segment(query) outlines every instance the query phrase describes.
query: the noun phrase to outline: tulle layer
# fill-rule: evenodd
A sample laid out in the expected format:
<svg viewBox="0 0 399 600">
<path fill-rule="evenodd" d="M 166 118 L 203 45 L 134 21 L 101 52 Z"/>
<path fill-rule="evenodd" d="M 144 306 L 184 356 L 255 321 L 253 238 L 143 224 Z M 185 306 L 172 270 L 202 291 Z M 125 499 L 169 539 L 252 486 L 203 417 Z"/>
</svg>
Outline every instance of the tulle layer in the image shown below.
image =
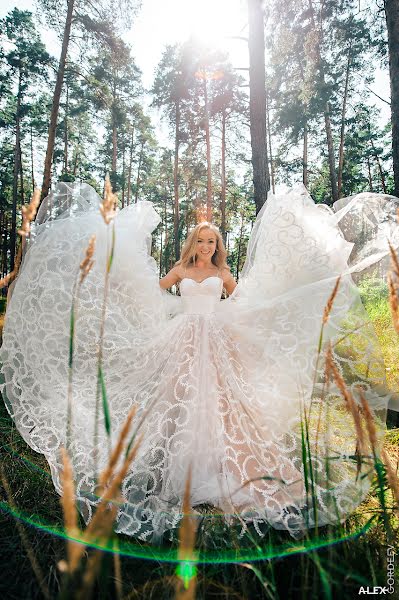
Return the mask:
<svg viewBox="0 0 399 600">
<path fill-rule="evenodd" d="M 104 372 L 111 419 L 112 445 L 132 405 L 138 408 L 131 432 L 141 432 L 143 437 L 137 456 L 123 484 L 123 500 L 118 510 L 117 531 L 155 542 L 171 534 L 181 519 L 184 488 L 189 466 L 192 474 L 191 505 L 210 504 L 221 511 L 227 525 L 236 524 L 243 534 L 250 523 L 261 536 L 270 525 L 296 536 L 304 529 L 344 520 L 367 495 L 373 474 L 373 454 L 363 422 L 364 440 L 359 448 L 356 421 L 334 378 L 325 376 L 325 351 L 330 343 L 335 366 L 351 392 L 362 422 L 361 394 L 368 400 L 376 430 L 376 449 L 378 454 L 385 429 L 386 412 L 391 395 L 385 384 L 385 370 L 379 347 L 351 276 L 366 256 L 368 267 L 388 253 L 382 246 L 379 220 L 360 250 L 354 230 L 349 242 L 343 237 L 339 222 L 354 224 L 365 205 L 361 197 L 343 215 L 314 204 L 303 187 L 280 196 L 272 196 L 259 214 L 250 239 L 247 258 L 239 284 L 229 299 L 220 301 L 211 314 L 195 315 L 183 310 L 182 299 L 159 289 L 157 265 L 150 255 L 150 236 L 160 219 L 150 202 L 140 202 L 119 212 L 115 220 L 115 252 L 111 270 L 104 333 Z M 106 227 L 97 211 L 99 199 L 89 186 L 62 185 L 42 210 L 8 306 L 0 358 L 4 380 L 2 391 L 7 406 L 26 442 L 48 459 L 55 487 L 60 492 L 60 447 L 66 445 L 69 338 L 71 310 L 78 271 L 90 235 L 97 234 L 95 265 L 81 287 L 75 305 L 75 344 L 73 374 L 73 398 L 70 448 L 80 510 L 89 521 L 97 502 L 95 487 L 96 474 L 107 460 L 109 443 L 102 411 L 98 417 L 98 437 L 95 445 L 97 357 L 104 291 L 104 274 L 113 225 Z M 389 225 L 392 244 L 398 246 L 392 196 L 372 195 Z M 339 274 L 342 278 L 327 321 L 322 329 L 322 313 Z"/>
</svg>

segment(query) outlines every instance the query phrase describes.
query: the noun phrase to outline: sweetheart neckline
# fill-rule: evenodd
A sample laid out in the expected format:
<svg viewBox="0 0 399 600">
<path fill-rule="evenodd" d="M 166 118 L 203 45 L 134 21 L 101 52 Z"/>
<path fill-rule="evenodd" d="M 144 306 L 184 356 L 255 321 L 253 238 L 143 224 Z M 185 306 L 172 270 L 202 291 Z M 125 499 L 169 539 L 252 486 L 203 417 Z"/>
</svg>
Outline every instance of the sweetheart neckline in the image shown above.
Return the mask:
<svg viewBox="0 0 399 600">
<path fill-rule="evenodd" d="M 223 283 L 223 279 L 221 277 L 217 276 L 209 276 L 199 282 L 195 280 L 192 278 L 187 277 L 183 277 L 180 282 L 180 283 L 186 279 L 193 281 L 199 285 L 205 281 L 212 278 L 216 278 L 221 280 Z"/>
</svg>

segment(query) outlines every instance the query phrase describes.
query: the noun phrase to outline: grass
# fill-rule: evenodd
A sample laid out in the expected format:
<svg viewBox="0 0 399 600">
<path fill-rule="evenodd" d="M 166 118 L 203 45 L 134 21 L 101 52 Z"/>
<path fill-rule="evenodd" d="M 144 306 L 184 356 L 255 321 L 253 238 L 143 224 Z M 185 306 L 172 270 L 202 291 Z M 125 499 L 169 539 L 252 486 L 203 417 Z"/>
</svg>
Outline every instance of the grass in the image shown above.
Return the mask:
<svg viewBox="0 0 399 600">
<path fill-rule="evenodd" d="M 240 564 L 206 564 L 197 566 L 197 598 L 240 598 L 248 600 L 264 598 L 288 599 L 331 598 L 347 599 L 357 597 L 360 585 L 366 586 L 383 585 L 386 580 L 386 534 L 379 510 L 379 501 L 375 494 L 371 493 L 344 525 L 338 537 L 354 535 L 373 517 L 376 522 L 362 535 L 319 548 L 315 547 L 333 533 L 333 528 L 322 528 L 317 539 L 311 535 L 311 545 L 306 552 L 293 553 L 296 545 L 300 547 L 302 542 L 288 544 L 289 536 L 271 529 L 270 536 L 261 544 L 265 547 L 272 545 L 277 549 L 289 544 L 293 549 L 284 551 L 272 560 Z M 0 432 L 1 438 L 0 459 L 4 467 L 18 511 L 22 512 L 27 520 L 24 524 L 25 531 L 42 569 L 52 598 L 56 598 L 60 589 L 61 575 L 57 568 L 58 563 L 66 557 L 65 540 L 28 523 L 41 521 L 58 529 L 62 529 L 63 521 L 59 498 L 53 487 L 46 461 L 27 446 L 18 434 L 3 405 L 0 406 Z M 3 510 L 0 517 L 0 527 L 2 576 L 0 580 L 0 597 L 5 600 L 33 600 L 42 597 L 25 550 L 15 529 L 15 516 Z M 154 599 L 174 598 L 175 564 L 170 562 L 144 560 L 128 556 L 121 556 L 123 598 Z M 107 554 L 103 569 L 102 591 L 97 587 L 94 598 L 116 598 L 111 554 Z M 395 429 L 388 432 L 385 446 L 392 458 L 399 459 L 399 430 Z M 133 554 L 144 547 L 126 536 L 119 536 L 122 549 Z M 399 528 L 397 518 L 393 523 L 397 535 Z M 0 488 L 1 502 L 5 500 L 4 490 Z"/>
<path fill-rule="evenodd" d="M 218 536 L 217 514 L 212 524 L 215 543 L 212 562 L 196 564 L 196 599 L 238 599 L 303 600 L 324 598 L 348 600 L 358 596 L 360 587 L 386 586 L 387 531 L 375 477 L 373 487 L 365 500 L 341 527 L 321 527 L 317 537 L 313 530 L 305 541 L 294 542 L 287 532 L 280 532 L 271 528 L 263 539 L 256 544 L 262 549 L 258 555 L 270 558 L 254 561 L 222 562 L 226 542 L 222 527 Z M 6 600 L 34 600 L 43 598 L 43 588 L 48 589 L 50 598 L 76 598 L 72 589 L 60 596 L 64 576 L 58 567 L 66 557 L 66 543 L 62 535 L 64 523 L 60 500 L 53 487 L 47 463 L 43 457 L 29 448 L 21 438 L 6 410 L 0 401 L 0 460 L 12 492 L 13 510 L 6 490 L 0 483 L 0 555 L 2 570 L 0 581 L 0 598 Z M 169 558 L 177 553 L 177 544 L 163 547 L 166 555 L 150 558 L 154 550 L 151 546 L 120 534 L 118 544 L 121 551 L 120 564 L 116 569 L 113 553 L 105 553 L 93 596 L 97 599 L 161 599 L 184 598 L 184 590 L 176 597 L 176 563 Z M 362 299 L 375 326 L 387 367 L 388 382 L 394 390 L 398 387 L 399 344 L 392 328 L 389 307 L 384 286 L 377 289 L 375 282 L 366 280 L 361 287 Z M 387 431 L 384 446 L 394 466 L 399 463 L 399 429 L 393 427 Z M 45 577 L 44 585 L 40 590 L 27 553 L 27 544 L 31 548 Z M 399 518 L 392 514 L 390 523 L 397 543 L 399 532 Z M 16 527 L 16 519 L 21 523 L 25 538 L 24 544 Z M 399 564 L 396 560 L 396 592 L 399 593 Z M 389 489 L 384 498 L 388 505 L 394 503 Z M 196 541 L 201 547 L 201 531 Z M 250 550 L 252 541 L 246 539 Z"/>
<path fill-rule="evenodd" d="M 359 286 L 362 302 L 374 326 L 385 362 L 387 382 L 389 388 L 394 391 L 399 392 L 399 338 L 396 334 L 392 323 L 391 312 L 388 299 L 388 285 L 379 278 L 371 276 L 364 279 Z"/>
</svg>

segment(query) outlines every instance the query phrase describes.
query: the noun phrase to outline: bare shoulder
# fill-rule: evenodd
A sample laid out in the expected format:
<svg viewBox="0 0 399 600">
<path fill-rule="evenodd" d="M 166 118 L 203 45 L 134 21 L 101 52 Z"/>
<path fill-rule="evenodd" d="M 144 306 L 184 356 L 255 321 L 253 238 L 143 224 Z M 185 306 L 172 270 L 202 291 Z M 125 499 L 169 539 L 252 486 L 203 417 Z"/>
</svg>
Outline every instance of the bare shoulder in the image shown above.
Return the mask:
<svg viewBox="0 0 399 600">
<path fill-rule="evenodd" d="M 177 276 L 180 281 L 183 277 L 184 275 L 184 270 L 181 264 L 178 265 L 176 265 L 171 269 L 170 273 L 172 273 L 176 276 Z"/>
<path fill-rule="evenodd" d="M 181 269 L 180 265 L 176 265 L 159 281 L 161 288 L 166 289 L 167 289 L 174 285 L 179 281 L 181 280 Z"/>
<path fill-rule="evenodd" d="M 232 279 L 233 277 L 229 266 L 222 268 L 221 274 L 224 282 L 225 281 L 228 281 Z"/>
</svg>

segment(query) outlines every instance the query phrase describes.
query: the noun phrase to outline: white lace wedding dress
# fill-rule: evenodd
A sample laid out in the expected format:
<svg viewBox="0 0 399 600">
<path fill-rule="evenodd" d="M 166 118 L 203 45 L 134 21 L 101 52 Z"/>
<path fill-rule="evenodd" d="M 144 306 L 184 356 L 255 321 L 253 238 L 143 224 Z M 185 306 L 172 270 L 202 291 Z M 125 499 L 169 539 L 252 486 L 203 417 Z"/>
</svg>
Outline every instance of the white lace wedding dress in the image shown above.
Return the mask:
<svg viewBox="0 0 399 600">
<path fill-rule="evenodd" d="M 367 495 L 373 474 L 372 449 L 367 445 L 360 463 L 357 459 L 355 424 L 335 383 L 324 378 L 324 360 L 327 343 L 332 343 L 334 359 L 357 403 L 360 384 L 374 414 L 379 446 L 383 438 L 390 391 L 386 388 L 384 364 L 352 275 L 378 262 L 387 253 L 386 236 L 397 248 L 399 240 L 395 216 L 396 198 L 376 194 L 357 197 L 337 213 L 314 204 L 303 186 L 269 198 L 258 216 L 249 240 L 246 262 L 233 295 L 221 301 L 222 281 L 217 275 L 198 282 L 186 277 L 180 282 L 180 297 L 160 289 L 156 263 L 150 255 L 151 233 L 161 220 L 150 202 L 143 201 L 119 211 L 115 219 L 116 242 L 105 322 L 104 371 L 111 418 L 111 439 L 114 443 L 132 404 L 138 407 L 133 429 L 143 434 L 141 446 L 123 486 L 116 531 L 155 542 L 172 535 L 181 518 L 181 507 L 187 473 L 192 466 L 191 506 L 211 505 L 222 512 L 226 528 L 238 527 L 241 536 L 250 526 L 262 536 L 270 525 L 299 536 L 303 529 L 343 521 Z M 79 507 L 85 519 L 90 520 L 96 505 L 95 472 L 105 464 L 109 450 L 104 415 L 100 413 L 97 457 L 94 442 L 97 355 L 106 259 L 111 234 L 98 212 L 99 198 L 90 186 L 59 184 L 42 206 L 8 306 L 0 355 L 3 399 L 25 441 L 48 459 L 55 488 L 60 492 L 60 447 L 66 444 L 68 365 L 70 314 L 75 280 L 90 235 L 97 234 L 95 265 L 82 286 L 76 311 L 71 450 Z M 328 321 L 321 336 L 322 312 L 339 274 L 343 276 Z M 300 426 L 304 408 L 307 412 L 308 432 Z M 341 231 L 352 232 L 352 242 L 344 239 Z"/>
</svg>

